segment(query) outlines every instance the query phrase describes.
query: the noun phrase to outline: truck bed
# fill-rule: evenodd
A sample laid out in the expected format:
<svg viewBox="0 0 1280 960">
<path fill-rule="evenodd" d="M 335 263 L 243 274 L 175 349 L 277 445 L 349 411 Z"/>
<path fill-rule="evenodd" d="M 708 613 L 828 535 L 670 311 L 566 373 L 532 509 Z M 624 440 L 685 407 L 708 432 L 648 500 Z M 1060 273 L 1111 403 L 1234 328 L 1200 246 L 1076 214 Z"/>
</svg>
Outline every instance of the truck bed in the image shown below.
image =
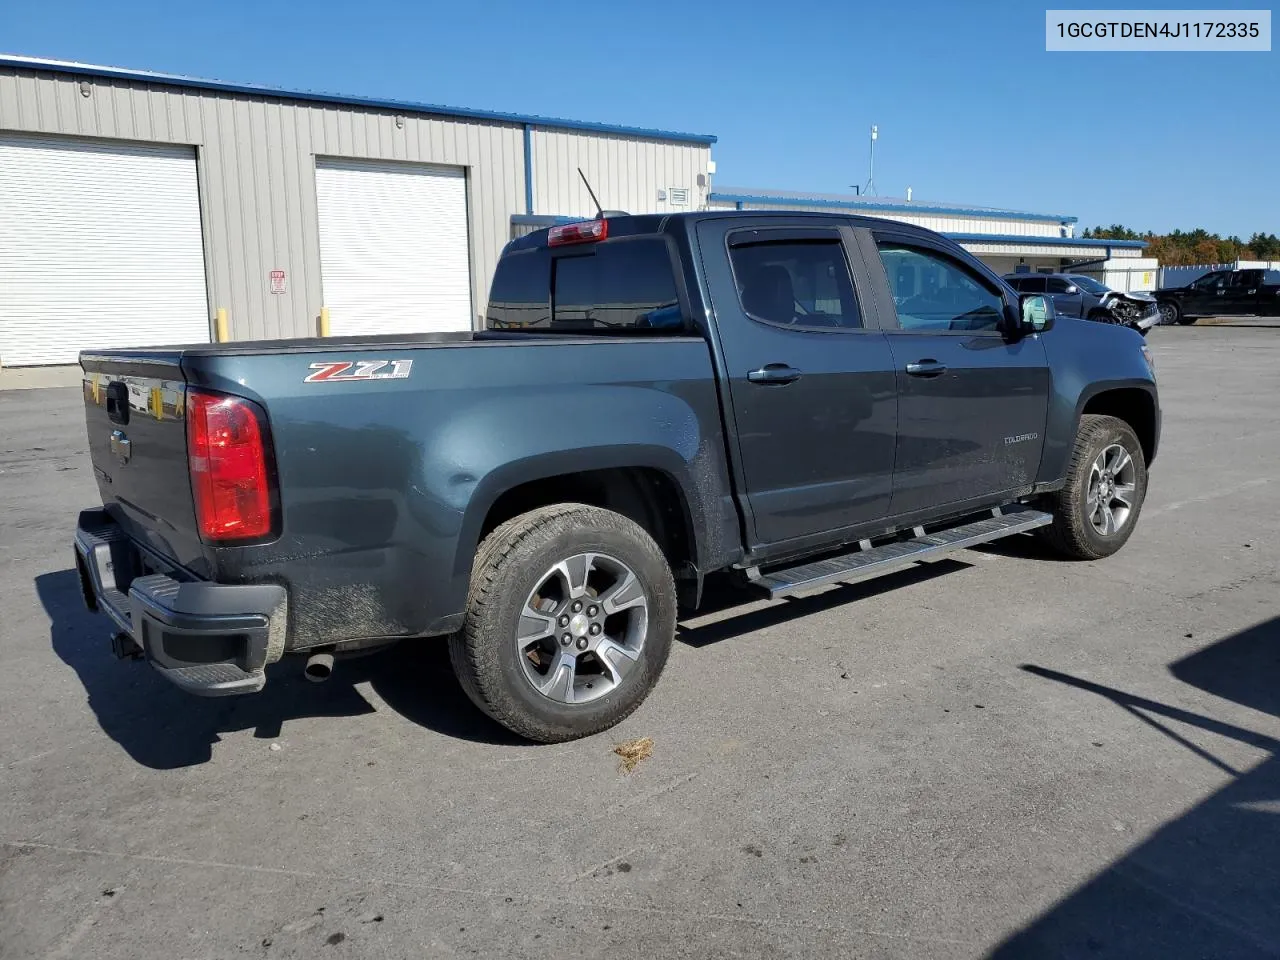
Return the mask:
<svg viewBox="0 0 1280 960">
<path fill-rule="evenodd" d="M 192 577 L 220 582 L 284 582 L 290 594 L 290 647 L 299 648 L 352 639 L 436 634 L 452 631 L 486 513 L 516 468 L 522 482 L 535 482 L 588 467 L 646 463 L 675 474 L 704 495 L 698 518 L 714 531 L 734 529 L 716 387 L 708 344 L 696 336 L 659 336 L 628 339 L 501 332 L 308 339 L 100 351 L 81 355 L 90 447 L 105 512 L 136 543 Z M 196 530 L 183 417 L 192 390 L 233 395 L 257 404 L 269 433 L 279 500 L 279 525 L 269 539 L 227 544 L 204 543 Z M 307 381 L 313 372 L 339 362 L 401 364 L 404 376 Z M 108 388 L 132 399 L 127 423 L 111 422 L 107 407 Z M 122 442 L 130 447 L 127 463 L 119 458 Z"/>
</svg>

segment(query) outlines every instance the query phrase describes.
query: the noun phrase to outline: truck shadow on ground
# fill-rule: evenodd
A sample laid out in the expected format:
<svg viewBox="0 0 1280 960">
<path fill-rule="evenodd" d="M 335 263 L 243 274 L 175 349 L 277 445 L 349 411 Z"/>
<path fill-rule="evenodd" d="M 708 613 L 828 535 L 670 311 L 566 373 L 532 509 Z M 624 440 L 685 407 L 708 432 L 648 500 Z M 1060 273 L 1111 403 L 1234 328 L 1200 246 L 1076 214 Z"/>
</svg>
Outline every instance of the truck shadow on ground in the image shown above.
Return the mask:
<svg viewBox="0 0 1280 960">
<path fill-rule="evenodd" d="M 108 621 L 84 608 L 76 571 L 70 569 L 36 577 L 35 588 L 50 620 L 51 643 L 56 654 L 76 672 L 100 727 L 138 763 L 154 769 L 174 769 L 208 762 L 223 733 L 251 729 L 259 739 L 277 739 L 288 721 L 320 717 L 356 717 L 377 711 L 356 686 L 367 682 L 382 701 L 409 721 L 450 737 L 506 745 L 526 743 L 481 713 L 466 696 L 454 676 L 443 639 L 411 642 L 367 656 L 339 660 L 331 680 L 317 686 L 302 678 L 303 658 L 290 656 L 268 668 L 268 685 L 261 694 L 224 698 L 200 698 L 183 693 L 145 664 L 117 660 L 110 652 Z M 697 627 L 680 626 L 676 637 L 691 647 L 701 647 L 969 567 L 956 560 L 944 559 L 863 583 L 836 587 L 760 608 L 761 593 L 720 578 L 711 579 L 699 617 L 725 612 L 728 616 Z M 745 611 L 735 616 L 731 611 L 740 605 Z"/>
<path fill-rule="evenodd" d="M 1067 565 L 1071 562 L 1055 551 L 1046 543 L 1033 533 L 1022 533 L 972 547 L 975 552 L 992 555 L 1025 560 L 1037 560 Z"/>
<path fill-rule="evenodd" d="M 275 739 L 287 721 L 318 717 L 357 717 L 377 710 L 355 686 L 366 681 L 387 705 L 416 724 L 451 737 L 490 743 L 523 743 L 485 716 L 468 699 L 452 674 L 445 644 L 431 639 L 362 657 L 340 660 L 331 680 L 317 686 L 302 677 L 303 658 L 289 657 L 268 669 L 268 685 L 261 694 L 223 698 L 199 698 L 181 692 L 146 664 L 116 660 L 110 651 L 107 619 L 84 609 L 77 573 L 71 569 L 36 577 L 35 589 L 48 615 L 53 649 L 77 674 L 101 728 L 139 764 L 156 769 L 173 769 L 207 762 L 222 733 L 252 729 L 256 738 Z"/>
<path fill-rule="evenodd" d="M 1026 672 L 1103 698 L 1233 778 L 1231 782 L 1187 813 L 1159 829 L 1144 843 L 1070 894 L 991 953 L 998 960 L 1054 958 L 1157 958 L 1173 960 L 1280 957 L 1280 768 L 1280 740 L 1226 722 L 1038 666 L 1024 665 Z M 1280 618 L 1275 618 L 1212 645 L 1169 666 L 1175 677 L 1205 692 L 1280 717 Z M 1249 770 L 1237 770 L 1214 754 L 1213 743 L 1219 736 L 1267 751 L 1269 756 Z"/>
<path fill-rule="evenodd" d="M 837 584 L 806 595 L 789 597 L 765 607 L 757 606 L 768 597 L 760 590 L 727 576 L 708 576 L 701 607 L 686 619 L 693 621 L 719 614 L 727 615 L 711 622 L 694 626 L 680 623 L 676 638 L 688 646 L 699 648 L 787 622 L 970 568 L 971 564 L 947 556 L 929 563 L 921 563 L 875 579 L 851 584 Z"/>
</svg>

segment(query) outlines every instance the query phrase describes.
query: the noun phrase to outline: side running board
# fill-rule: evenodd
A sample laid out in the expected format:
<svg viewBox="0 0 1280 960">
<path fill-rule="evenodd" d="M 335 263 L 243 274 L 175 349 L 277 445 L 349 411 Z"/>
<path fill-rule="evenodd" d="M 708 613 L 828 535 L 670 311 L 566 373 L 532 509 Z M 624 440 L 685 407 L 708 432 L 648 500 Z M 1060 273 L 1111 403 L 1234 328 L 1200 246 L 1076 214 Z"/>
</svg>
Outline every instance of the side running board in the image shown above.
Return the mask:
<svg viewBox="0 0 1280 960">
<path fill-rule="evenodd" d="M 750 582 L 766 590 L 771 598 L 778 598 L 836 583 L 857 582 L 899 570 L 921 561 L 928 561 L 972 546 L 1034 529 L 1052 523 L 1052 514 L 1024 507 L 1012 507 L 992 512 L 992 516 L 926 535 L 918 526 L 913 539 L 866 548 L 823 560 L 808 562 L 789 568 L 770 570 L 752 578 Z"/>
</svg>

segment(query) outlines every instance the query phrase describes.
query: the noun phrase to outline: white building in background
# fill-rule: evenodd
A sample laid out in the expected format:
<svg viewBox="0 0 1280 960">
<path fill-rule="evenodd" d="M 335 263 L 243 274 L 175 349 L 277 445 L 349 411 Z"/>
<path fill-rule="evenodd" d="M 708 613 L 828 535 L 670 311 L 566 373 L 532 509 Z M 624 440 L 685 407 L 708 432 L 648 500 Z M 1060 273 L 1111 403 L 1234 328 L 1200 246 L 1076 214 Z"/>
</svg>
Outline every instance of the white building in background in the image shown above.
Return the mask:
<svg viewBox="0 0 1280 960">
<path fill-rule="evenodd" d="M 709 206 L 714 209 L 737 210 L 789 210 L 875 216 L 920 225 L 950 237 L 989 265 L 996 273 L 1073 271 L 1087 273 L 1120 290 L 1150 290 L 1156 286 L 1157 260 L 1142 257 L 1144 242 L 1083 239 L 1075 236 L 1076 216 L 1019 211 L 890 198 L 729 187 L 716 184 L 710 193 Z"/>
<path fill-rule="evenodd" d="M 708 201 L 711 136 L 299 91 L 14 56 L 0 56 L 0 366 L 74 364 L 80 349 L 208 341 L 219 309 L 227 310 L 231 339 L 272 339 L 314 335 L 322 307 L 329 311 L 332 334 L 471 329 L 483 312 L 494 265 L 518 218 L 539 214 L 582 217 L 596 211 L 577 171 L 580 166 L 605 206 L 642 213 L 701 209 Z"/>
<path fill-rule="evenodd" d="M 215 315 L 225 310 L 231 340 L 313 336 L 326 309 L 332 334 L 466 330 L 479 324 L 496 260 L 509 238 L 551 223 L 594 215 L 596 208 L 577 170 L 584 172 L 604 208 L 638 214 L 710 209 L 779 209 L 866 214 L 917 223 L 951 236 L 1001 273 L 1082 268 L 1120 289 L 1152 289 L 1156 262 L 1142 257 L 1142 243 L 1075 238 L 1076 217 L 882 198 L 712 186 L 714 136 L 282 89 L 0 54 L 0 367 L 73 364 L 80 349 L 205 342 L 216 334 Z"/>
</svg>

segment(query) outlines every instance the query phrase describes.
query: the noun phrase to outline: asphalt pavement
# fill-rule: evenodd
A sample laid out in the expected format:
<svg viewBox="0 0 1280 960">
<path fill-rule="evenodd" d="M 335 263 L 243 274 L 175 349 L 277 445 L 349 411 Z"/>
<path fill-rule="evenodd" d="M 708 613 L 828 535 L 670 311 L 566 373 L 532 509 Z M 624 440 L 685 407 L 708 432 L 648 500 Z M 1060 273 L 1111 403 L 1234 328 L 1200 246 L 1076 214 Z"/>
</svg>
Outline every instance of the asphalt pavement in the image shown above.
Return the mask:
<svg viewBox="0 0 1280 960">
<path fill-rule="evenodd" d="M 112 659 L 106 622 L 82 609 L 70 546 L 78 509 L 98 503 L 76 390 L 0 391 L 0 958 L 171 960 L 178 958 L 812 957 L 1243 958 L 1280 956 L 1280 813 L 1280 336 L 1267 327 L 1158 328 L 1151 336 L 1164 404 L 1164 437 L 1138 530 L 1120 555 L 1099 563 L 1060 563 L 1023 537 L 877 581 L 770 604 L 718 587 L 715 610 L 684 622 L 665 675 L 645 705 L 615 731 L 557 747 L 519 743 L 475 711 L 457 687 L 439 642 L 342 663 L 329 684 L 304 683 L 297 659 L 277 665 L 263 694 L 224 700 L 189 699 L 144 665 Z M 655 750 L 629 774 L 620 770 L 615 743 L 648 736 Z"/>
</svg>

